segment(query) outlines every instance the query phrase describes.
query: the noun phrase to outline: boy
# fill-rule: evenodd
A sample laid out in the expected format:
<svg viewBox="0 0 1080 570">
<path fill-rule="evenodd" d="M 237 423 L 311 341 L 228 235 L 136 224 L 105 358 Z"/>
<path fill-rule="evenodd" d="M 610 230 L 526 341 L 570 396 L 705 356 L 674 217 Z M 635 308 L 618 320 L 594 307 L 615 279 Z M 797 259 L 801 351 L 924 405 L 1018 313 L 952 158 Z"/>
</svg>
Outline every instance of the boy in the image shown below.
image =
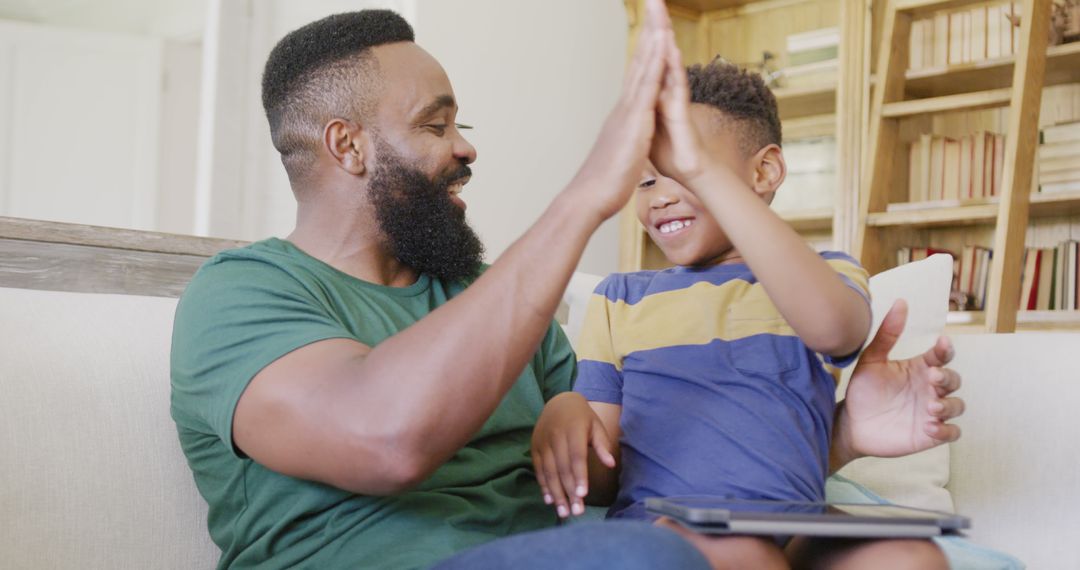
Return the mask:
<svg viewBox="0 0 1080 570">
<path fill-rule="evenodd" d="M 776 101 L 759 77 L 722 62 L 688 69 L 689 107 L 667 103 L 663 112 L 685 115 L 664 121 L 636 197 L 638 219 L 675 268 L 609 276 L 598 286 L 589 305 L 579 345 L 579 369 L 575 388 L 600 419 L 586 431 L 568 426 L 581 418 L 580 399 L 558 398 L 548 403 L 536 427 L 533 457 L 546 502 L 555 503 L 560 517 L 583 513 L 582 497 L 610 505 L 609 518 L 650 519 L 643 506 L 645 498 L 658 496 L 711 495 L 748 499 L 823 501 L 835 404 L 835 381 L 823 364 L 843 367 L 853 362 L 868 334 L 871 320 L 866 273 L 850 256 L 832 252 L 817 254 L 767 206 L 786 176 Z M 784 567 L 788 564 L 778 543 L 754 537 L 704 538 L 684 532 L 717 566 Z M 585 437 L 593 441 L 586 477 L 580 457 L 586 448 Z M 667 77 L 664 92 L 668 98 L 681 96 Z M 619 441 L 619 473 L 608 441 Z"/>
</svg>

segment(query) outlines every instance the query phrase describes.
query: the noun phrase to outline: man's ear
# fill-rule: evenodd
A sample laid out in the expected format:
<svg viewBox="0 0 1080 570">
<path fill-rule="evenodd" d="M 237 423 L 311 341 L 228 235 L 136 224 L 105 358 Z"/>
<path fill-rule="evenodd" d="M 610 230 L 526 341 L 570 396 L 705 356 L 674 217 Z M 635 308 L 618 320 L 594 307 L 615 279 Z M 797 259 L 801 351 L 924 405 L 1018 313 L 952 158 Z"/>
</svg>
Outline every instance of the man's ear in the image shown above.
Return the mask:
<svg viewBox="0 0 1080 570">
<path fill-rule="evenodd" d="M 775 144 L 769 144 L 758 151 L 754 157 L 754 191 L 770 202 L 776 191 L 786 178 L 786 164 L 780 146 Z"/>
<path fill-rule="evenodd" d="M 367 131 L 359 124 L 343 119 L 333 119 L 325 126 L 323 134 L 323 144 L 324 148 L 340 168 L 351 174 L 358 176 L 362 175 L 366 172 L 365 160 L 368 147 Z"/>
</svg>

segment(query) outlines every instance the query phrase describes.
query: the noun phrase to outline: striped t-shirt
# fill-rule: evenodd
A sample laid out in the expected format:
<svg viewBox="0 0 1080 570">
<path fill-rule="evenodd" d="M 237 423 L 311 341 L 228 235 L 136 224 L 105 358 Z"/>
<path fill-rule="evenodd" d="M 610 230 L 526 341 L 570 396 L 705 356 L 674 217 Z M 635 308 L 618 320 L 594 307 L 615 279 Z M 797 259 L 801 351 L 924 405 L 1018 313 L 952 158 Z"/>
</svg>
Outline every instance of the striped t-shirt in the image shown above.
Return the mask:
<svg viewBox="0 0 1080 570">
<path fill-rule="evenodd" d="M 833 359 L 811 351 L 782 317 L 745 263 L 611 275 L 599 284 L 589 302 L 578 349 L 579 367 L 575 389 L 589 400 L 621 405 L 621 488 L 608 516 L 645 517 L 641 504 L 646 497 L 708 495 L 747 499 L 823 501 L 835 400 L 835 382 L 824 363 L 843 367 L 854 361 L 857 354 Z M 867 274 L 856 261 L 843 253 L 825 252 L 821 256 L 869 303 Z"/>
</svg>

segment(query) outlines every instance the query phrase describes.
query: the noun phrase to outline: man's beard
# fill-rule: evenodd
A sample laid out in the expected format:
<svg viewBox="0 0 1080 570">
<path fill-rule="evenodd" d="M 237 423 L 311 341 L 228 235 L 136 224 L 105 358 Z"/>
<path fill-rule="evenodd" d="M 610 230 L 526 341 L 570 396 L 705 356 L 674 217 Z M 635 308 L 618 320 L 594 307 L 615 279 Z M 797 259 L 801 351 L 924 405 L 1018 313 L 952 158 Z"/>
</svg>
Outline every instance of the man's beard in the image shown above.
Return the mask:
<svg viewBox="0 0 1080 570">
<path fill-rule="evenodd" d="M 466 221 L 464 211 L 451 201 L 448 189 L 451 183 L 471 174 L 471 170 L 464 164 L 450 174 L 430 179 L 421 171 L 410 166 L 386 144 L 377 140 L 378 164 L 375 169 L 369 186 L 369 198 L 387 247 L 397 260 L 420 273 L 425 273 L 445 281 L 455 281 L 475 277 L 478 273 L 483 259 L 484 249 L 481 241 Z"/>
</svg>

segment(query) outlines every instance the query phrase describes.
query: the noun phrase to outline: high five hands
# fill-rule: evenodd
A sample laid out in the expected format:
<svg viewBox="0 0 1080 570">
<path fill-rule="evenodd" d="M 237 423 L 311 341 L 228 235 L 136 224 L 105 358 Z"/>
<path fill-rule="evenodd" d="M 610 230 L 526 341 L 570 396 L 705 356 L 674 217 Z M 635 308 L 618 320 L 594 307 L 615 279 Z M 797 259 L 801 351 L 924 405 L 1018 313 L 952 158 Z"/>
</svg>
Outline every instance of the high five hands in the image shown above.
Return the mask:
<svg viewBox="0 0 1080 570">
<path fill-rule="evenodd" d="M 663 0 L 646 0 L 644 21 L 639 33 L 634 55 L 627 69 L 620 98 L 606 120 L 595 144 L 571 185 L 580 192 L 585 203 L 595 204 L 599 222 L 617 213 L 628 200 L 649 159 L 661 174 L 683 180 L 693 177 L 702 169 L 701 142 L 689 118 L 689 89 L 687 77 L 675 39 L 671 21 Z"/>
</svg>

